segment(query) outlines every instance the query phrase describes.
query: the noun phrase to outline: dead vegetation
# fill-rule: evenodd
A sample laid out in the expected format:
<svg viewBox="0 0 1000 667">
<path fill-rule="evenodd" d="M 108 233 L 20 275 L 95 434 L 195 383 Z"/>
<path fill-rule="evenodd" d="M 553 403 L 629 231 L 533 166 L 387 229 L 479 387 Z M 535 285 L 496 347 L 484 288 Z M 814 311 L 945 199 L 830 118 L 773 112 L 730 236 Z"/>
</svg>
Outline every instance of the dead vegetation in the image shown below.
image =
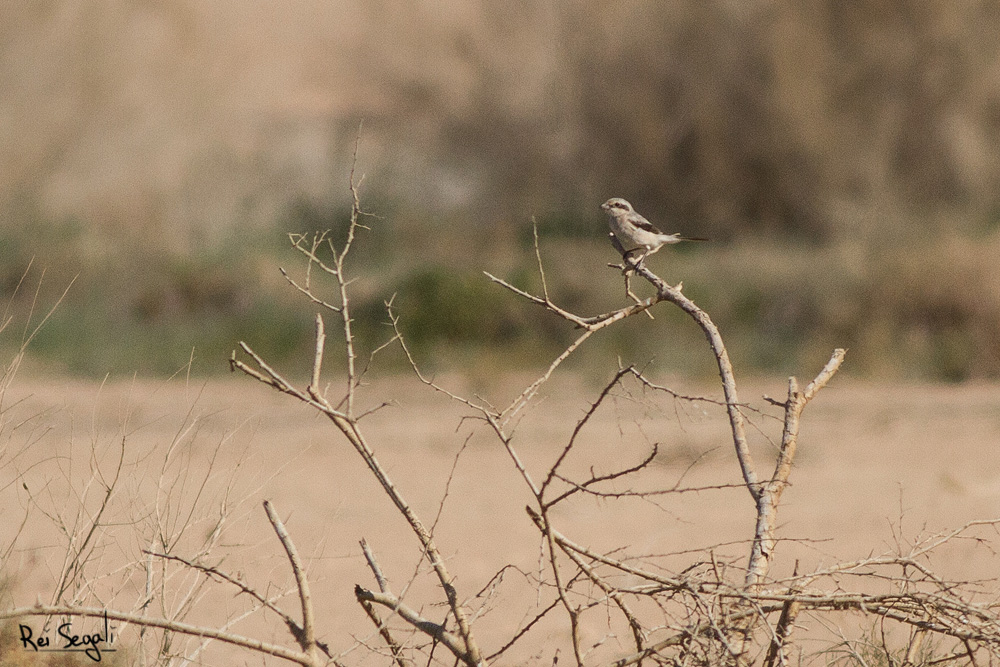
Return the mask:
<svg viewBox="0 0 1000 667">
<path fill-rule="evenodd" d="M 719 330 L 705 310 L 644 266 L 611 265 L 617 270 L 631 270 L 653 288 L 653 295 L 599 315 L 582 315 L 563 308 L 549 296 L 541 248 L 535 246 L 541 293 L 526 292 L 493 275 L 492 282 L 574 327 L 577 337 L 508 403 L 497 407 L 485 397 L 459 394 L 424 373 L 406 345 L 391 298 L 385 303 L 390 327 L 382 344 L 362 351 L 352 332 L 351 277 L 344 268 L 359 229 L 368 223 L 352 171 L 353 202 L 347 236 L 339 246 L 324 234 L 291 236 L 292 247 L 306 259 L 304 272 L 284 272 L 289 284 L 316 307 L 313 367 L 306 383 L 287 377 L 243 341 L 231 359 L 232 368 L 294 399 L 326 418 L 358 457 L 417 542 L 418 562 L 409 573 L 386 573 L 373 546 L 360 544 L 371 579 L 355 582 L 354 595 L 338 602 L 356 605 L 373 622 L 371 636 L 349 640 L 321 637 L 310 580 L 322 571 L 300 554 L 294 529 L 287 529 L 278 509 L 265 500 L 264 511 L 277 541 L 255 535 L 243 549 L 281 549 L 295 584 L 287 590 L 248 580 L 217 554 L 234 518 L 246 522 L 248 491 L 239 487 L 237 471 L 183 465 L 200 420 L 189 415 L 164 450 L 129 458 L 129 419 L 115 437 L 89 443 L 88 473 L 80 476 L 67 467 L 60 481 L 43 489 L 21 488 L 17 448 L 5 450 L 4 471 L 13 473 L 3 489 L 18 496 L 25 509 L 23 527 L 42 520 L 58 538 L 57 587 L 37 603 L 4 608 L 0 619 L 44 618 L 47 627 L 63 618 L 109 618 L 134 642 L 142 663 L 163 664 L 198 659 L 209 645 L 220 643 L 303 665 L 347 664 L 366 656 L 395 664 L 499 664 L 544 621 L 562 628 L 561 640 L 535 654 L 535 663 L 718 665 L 783 665 L 814 659 L 868 665 L 874 650 L 884 664 L 984 663 L 1000 657 L 1000 615 L 996 606 L 996 581 L 949 580 L 934 573 L 933 553 L 958 540 L 977 540 L 988 549 L 998 520 L 975 521 L 898 547 L 897 553 L 775 575 L 782 552 L 778 531 L 782 495 L 791 481 L 804 411 L 836 375 L 847 354 L 838 348 L 806 386 L 789 377 L 785 396 L 767 399 L 771 408 L 755 409 L 739 397 L 735 373 Z M 406 469 L 386 467 L 365 428 L 366 419 L 387 406 L 365 383 L 370 365 L 391 349 L 402 351 L 423 384 L 453 402 L 502 449 L 530 499 L 520 520 L 535 527 L 540 546 L 538 568 L 530 573 L 507 561 L 484 583 L 471 588 L 452 574 L 455 544 L 443 548 L 437 535 L 446 505 L 468 500 L 450 494 L 465 443 L 456 453 L 436 516 L 426 517 L 407 499 Z M 720 492 L 733 484 L 686 484 L 683 474 L 673 486 L 646 487 L 643 475 L 657 458 L 658 444 L 634 460 L 609 459 L 582 469 L 573 459 L 590 434 L 591 420 L 610 401 L 644 394 L 667 397 L 677 406 L 712 406 L 728 424 L 729 450 L 752 513 L 752 538 L 741 557 L 721 557 L 718 545 L 668 555 L 644 554 L 626 542 L 598 550 L 561 529 L 564 513 L 585 498 L 611 504 L 642 500 L 668 506 L 684 495 Z M 665 302 L 683 311 L 703 334 L 720 375 L 719 395 L 696 396 L 674 391 L 632 365 L 617 368 L 555 450 L 555 457 L 542 465 L 522 449 L 517 430 L 564 361 L 596 335 Z M 500 642 L 482 643 L 479 632 L 502 601 L 498 594 L 510 577 L 529 584 L 535 599 L 511 614 L 523 618 Z M 806 651 L 798 631 L 805 620 L 826 626 L 842 640 Z M 200 620 L 207 601 L 235 595 L 241 604 L 220 623 Z M 748 446 L 748 428 L 774 434 L 766 464 Z M 120 523 L 104 512 L 120 494 L 131 494 L 132 520 Z M 845 615 L 878 632 L 880 645 L 841 629 Z M 323 364 L 331 349 L 340 351 L 346 372 L 331 378 Z M 237 628 L 250 616 L 267 619 L 254 636 Z M 145 478 L 122 474 L 127 470 L 156 481 L 151 498 L 138 492 Z M 107 570 L 111 548 L 120 549 L 126 563 Z M 328 339 L 326 319 L 338 320 L 336 345 Z M 412 542 L 401 534 L 391 549 L 410 552 Z M 16 551 L 21 530 L 3 547 L 7 556 Z M 8 444 L 20 425 L 5 423 Z M 281 600 L 296 599 L 294 614 Z M 489 478 L 477 482 L 488 494 Z M 275 627 L 288 628 L 283 642 Z"/>
</svg>

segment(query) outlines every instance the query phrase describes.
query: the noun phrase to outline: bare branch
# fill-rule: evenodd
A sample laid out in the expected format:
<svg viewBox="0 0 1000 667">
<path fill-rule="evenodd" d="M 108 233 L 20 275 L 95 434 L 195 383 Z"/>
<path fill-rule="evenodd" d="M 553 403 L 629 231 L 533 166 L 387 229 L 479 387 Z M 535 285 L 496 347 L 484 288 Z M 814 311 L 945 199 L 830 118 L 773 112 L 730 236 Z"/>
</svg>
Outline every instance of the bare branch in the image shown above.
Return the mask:
<svg viewBox="0 0 1000 667">
<path fill-rule="evenodd" d="M 677 288 L 671 286 L 640 264 L 636 269 L 636 273 L 650 282 L 657 290 L 657 298 L 673 303 L 694 319 L 705 335 L 715 356 L 720 375 L 736 453 L 742 475 L 748 489 L 755 502 L 759 499 L 761 490 L 747 441 L 743 416 L 739 409 L 740 403 L 737 392 L 735 376 L 727 351 L 717 327 L 708 315 Z"/>
<path fill-rule="evenodd" d="M 765 661 L 765 667 L 774 667 L 775 664 L 782 665 L 788 664 L 787 652 L 789 639 L 802 605 L 798 600 L 790 599 L 785 602 L 771 641 Z M 789 595 L 795 595 L 798 591 L 794 588 L 789 590 Z M 793 576 L 797 574 L 798 562 L 796 562 L 795 570 Z"/>
<path fill-rule="evenodd" d="M 696 489 L 683 489 L 675 488 L 667 490 L 644 492 L 631 491 L 613 492 L 602 492 L 594 491 L 589 487 L 602 482 L 609 481 L 633 474 L 645 468 L 654 461 L 658 453 L 658 447 L 655 443 L 645 459 L 630 467 L 602 475 L 594 475 L 589 479 L 580 483 L 575 482 L 557 474 L 553 476 L 573 487 L 546 503 L 548 507 L 552 506 L 577 492 L 583 492 L 602 497 L 642 497 L 652 495 L 661 495 L 667 493 L 688 491 Z M 696 490 L 705 490 L 703 487 Z"/>
<path fill-rule="evenodd" d="M 149 556 L 178 562 L 190 568 L 201 572 L 211 578 L 217 578 L 239 588 L 241 592 L 250 596 L 256 600 L 264 607 L 281 617 L 295 638 L 304 637 L 303 630 L 293 618 L 278 607 L 269 599 L 264 597 L 255 590 L 234 577 L 214 567 L 202 564 L 174 555 L 154 552 L 149 550 L 142 551 Z M 327 656 L 333 658 L 328 645 L 323 642 L 317 641 L 317 645 Z M 147 582 L 147 591 L 151 585 Z M 147 593 L 147 598 L 151 596 Z"/>
<path fill-rule="evenodd" d="M 408 667 L 412 663 L 403 656 L 402 647 L 394 638 L 385 624 L 380 618 L 374 606 L 371 601 L 356 594 L 356 598 L 376 627 L 389 648 L 398 667 Z M 387 581 L 374 555 L 366 541 L 362 538 L 360 545 L 370 569 L 371 569 L 382 593 L 390 593 Z"/>
<path fill-rule="evenodd" d="M 574 444 L 580 432 L 613 389 L 620 382 L 622 377 L 630 372 L 631 367 L 618 371 L 612 379 L 604 388 L 582 418 L 577 423 L 565 447 L 551 467 L 539 490 L 539 501 L 544 494 L 549 485 L 556 476 L 559 467 L 568 455 Z M 549 507 L 554 503 L 548 503 Z"/>
<path fill-rule="evenodd" d="M 393 660 L 398 667 L 408 667 L 413 663 L 404 656 L 402 647 L 394 638 L 380 617 L 374 605 L 371 601 L 356 596 L 359 603 L 370 619 L 376 627 L 380 635 L 386 643 L 392 654 Z"/>
<path fill-rule="evenodd" d="M 302 633 L 295 637 L 305 653 L 320 662 L 319 649 L 316 641 L 314 619 L 309 584 L 294 544 L 284 525 L 269 501 L 265 500 L 263 505 L 269 520 L 285 550 L 295 578 L 301 604 L 302 620 Z"/>
<path fill-rule="evenodd" d="M 500 415 L 499 425 L 502 431 L 513 417 L 519 413 L 528 403 L 538 390 L 540 386 L 550 378 L 558 366 L 564 361 L 592 335 L 595 331 L 587 330 L 565 349 L 549 366 L 545 373 L 526 388 Z"/>
<path fill-rule="evenodd" d="M 308 394 L 297 389 L 273 369 L 244 342 L 240 340 L 239 345 L 254 361 L 264 372 L 262 373 L 252 368 L 242 361 L 237 359 L 234 351 L 230 359 L 230 367 L 232 371 L 238 370 L 251 377 L 279 391 L 290 395 L 328 414 L 333 414 L 346 418 L 345 414 L 332 408 L 325 400 L 321 402 Z"/>
<path fill-rule="evenodd" d="M 560 604 L 560 600 L 558 598 L 538 613 L 516 633 L 499 649 L 487 657 L 485 661 L 490 662 L 504 653 L 510 648 L 529 631 L 532 627 Z"/>
<path fill-rule="evenodd" d="M 318 297 L 308 288 L 300 285 L 291 277 L 284 268 L 279 267 L 279 271 L 294 288 L 304 295 L 312 302 L 328 310 L 335 312 L 340 312 L 340 307 L 333 305 Z"/>
<path fill-rule="evenodd" d="M 322 363 L 326 337 L 324 327 L 324 322 L 321 315 L 317 313 L 315 319 L 315 342 L 314 359 L 310 384 L 307 390 L 310 396 L 317 400 L 320 400 L 320 384 Z"/>
<path fill-rule="evenodd" d="M 546 278 L 543 263 L 541 257 L 539 242 L 538 227 L 536 218 L 532 215 L 532 226 L 534 247 L 540 279 L 541 281 L 544 298 L 545 303 L 551 303 L 549 296 Z"/>
</svg>

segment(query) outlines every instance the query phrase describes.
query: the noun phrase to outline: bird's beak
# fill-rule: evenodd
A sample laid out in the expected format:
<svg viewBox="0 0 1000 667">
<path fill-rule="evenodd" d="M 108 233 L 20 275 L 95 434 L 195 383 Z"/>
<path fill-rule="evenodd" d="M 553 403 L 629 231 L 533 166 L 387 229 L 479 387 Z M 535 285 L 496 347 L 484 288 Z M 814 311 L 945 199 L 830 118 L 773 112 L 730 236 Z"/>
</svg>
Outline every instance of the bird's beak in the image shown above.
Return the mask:
<svg viewBox="0 0 1000 667">
<path fill-rule="evenodd" d="M 609 208 L 607 202 L 600 204 L 599 209 L 607 211 Z"/>
</svg>

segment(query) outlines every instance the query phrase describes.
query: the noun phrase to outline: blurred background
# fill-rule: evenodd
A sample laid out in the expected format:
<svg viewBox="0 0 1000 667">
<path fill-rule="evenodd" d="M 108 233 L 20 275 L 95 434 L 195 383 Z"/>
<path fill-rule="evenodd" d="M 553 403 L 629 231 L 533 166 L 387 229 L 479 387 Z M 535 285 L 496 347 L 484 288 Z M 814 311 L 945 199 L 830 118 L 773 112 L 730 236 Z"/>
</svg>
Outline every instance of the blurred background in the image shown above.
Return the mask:
<svg viewBox="0 0 1000 667">
<path fill-rule="evenodd" d="M 384 0 L 28 0 L 0 4 L 0 306 L 12 320 L 0 344 L 14 350 L 74 277 L 76 282 L 30 348 L 35 370 L 99 377 L 109 373 L 167 374 L 192 361 L 195 374 L 222 372 L 237 340 L 245 340 L 285 368 L 305 370 L 311 346 L 313 308 L 284 283 L 276 267 L 302 268 L 285 234 L 328 229 L 342 236 L 350 204 L 349 177 L 356 140 L 363 207 L 372 212 L 353 258 L 356 326 L 366 347 L 389 337 L 383 303 L 394 294 L 404 330 L 424 364 L 484 376 L 545 361 L 575 336 L 570 327 L 487 282 L 483 269 L 531 289 L 540 287 L 532 247 L 532 217 L 536 218 L 551 293 L 562 306 L 592 315 L 627 303 L 598 204 L 620 195 L 665 231 L 710 237 L 713 243 L 667 249 L 649 260 L 654 271 L 683 288 L 716 319 L 742 372 L 813 374 L 836 346 L 852 349 L 844 372 L 863 378 L 955 381 L 1000 377 L 1000 4 L 994 1 L 858 0 L 673 0 L 590 1 Z M 714 368 L 698 329 L 665 307 L 653 322 L 640 317 L 604 335 L 573 363 L 583 371 L 620 360 L 707 376 Z M 390 354 L 387 369 L 401 369 L 401 359 Z"/>
</svg>

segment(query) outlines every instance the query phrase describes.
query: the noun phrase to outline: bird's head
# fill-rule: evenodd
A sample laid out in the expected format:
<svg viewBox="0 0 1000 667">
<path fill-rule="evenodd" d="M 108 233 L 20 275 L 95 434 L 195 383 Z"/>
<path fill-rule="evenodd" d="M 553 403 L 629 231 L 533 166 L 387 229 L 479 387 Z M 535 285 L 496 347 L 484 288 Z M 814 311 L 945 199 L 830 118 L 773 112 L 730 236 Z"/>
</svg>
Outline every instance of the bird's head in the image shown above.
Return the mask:
<svg viewBox="0 0 1000 667">
<path fill-rule="evenodd" d="M 629 213 L 633 212 L 633 208 L 629 202 L 621 198 L 616 197 L 608 200 L 601 205 L 600 208 L 609 214 L 624 213 Z"/>
</svg>

